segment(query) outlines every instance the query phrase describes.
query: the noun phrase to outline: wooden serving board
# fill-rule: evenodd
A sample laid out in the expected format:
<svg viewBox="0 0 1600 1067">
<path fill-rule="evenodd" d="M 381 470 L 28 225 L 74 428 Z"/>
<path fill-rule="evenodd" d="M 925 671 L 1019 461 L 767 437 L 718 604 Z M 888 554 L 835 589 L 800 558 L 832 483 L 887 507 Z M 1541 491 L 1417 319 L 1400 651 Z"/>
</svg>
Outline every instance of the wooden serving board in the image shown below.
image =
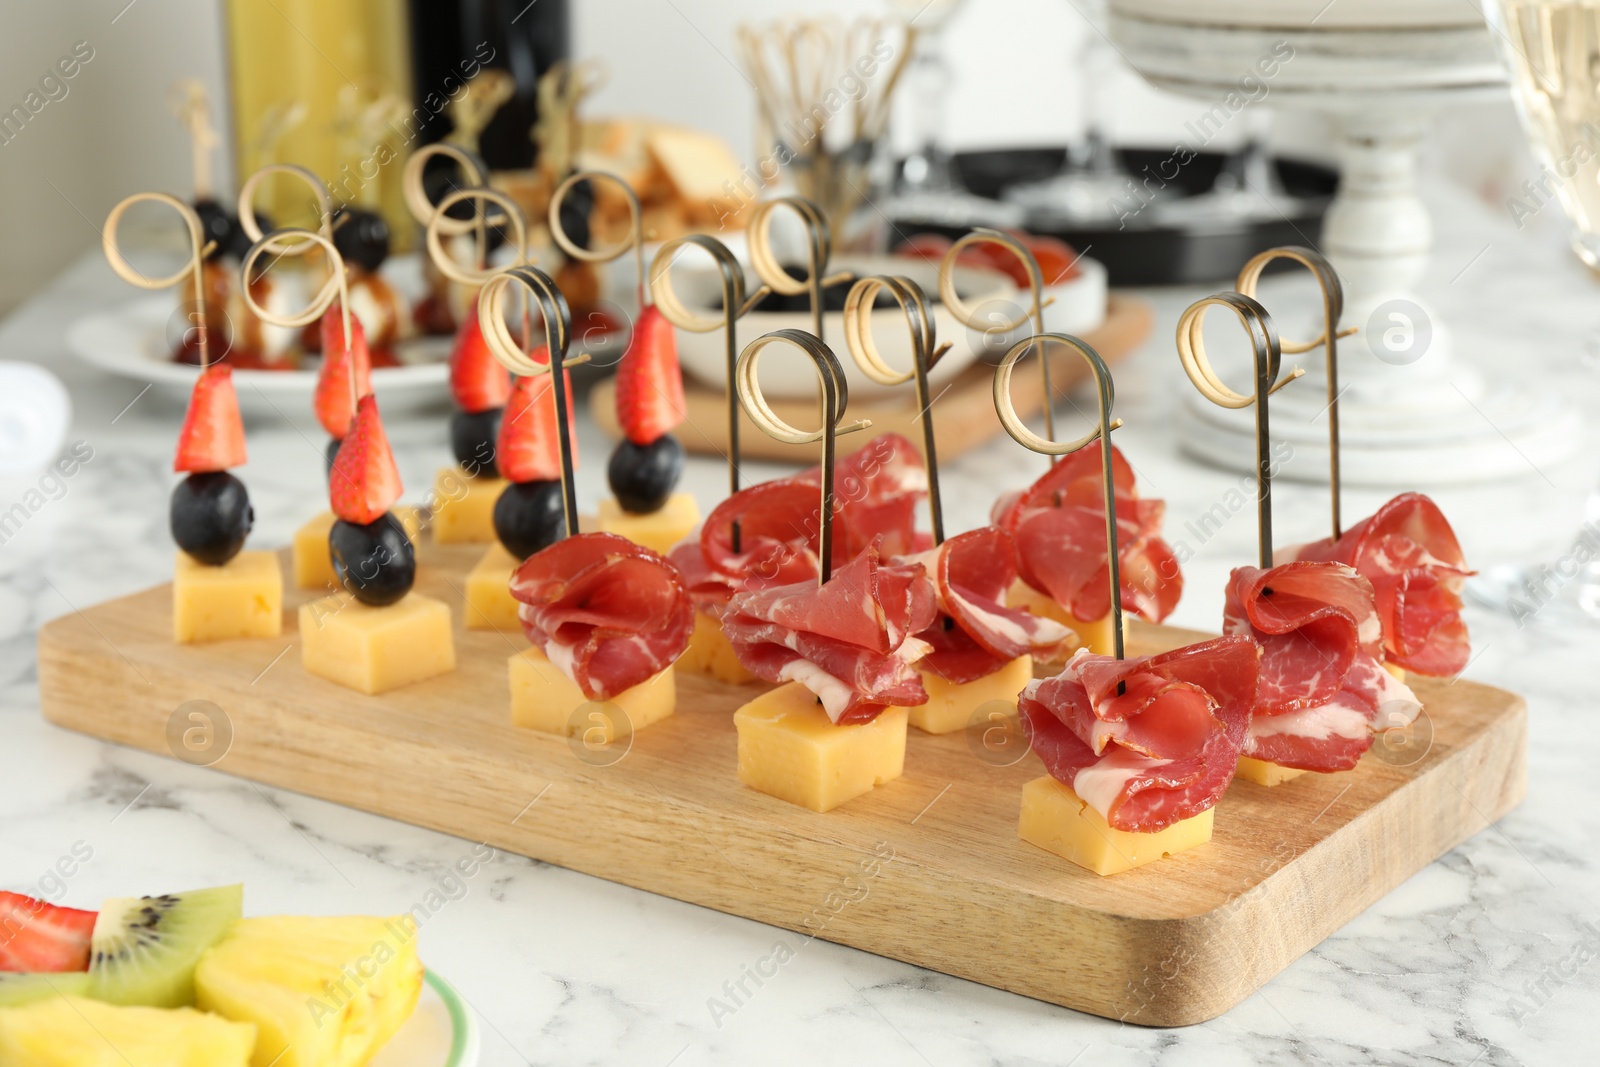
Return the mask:
<svg viewBox="0 0 1600 1067">
<path fill-rule="evenodd" d="M 953 458 L 1002 432 L 992 401 L 993 366 L 976 362 L 947 383 L 933 385 L 936 443 L 941 458 Z M 677 434 L 688 452 L 724 456 L 728 447 L 725 392 L 685 376 L 686 421 Z M 847 418 L 872 420 L 873 434 L 843 436 L 838 441 L 841 456 L 863 446 L 879 432 L 899 432 L 921 447 L 922 435 L 912 386 L 892 394 L 852 397 Z M 1151 307 L 1134 297 L 1112 293 L 1103 325 L 1083 337 L 1110 365 L 1130 354 L 1150 333 L 1154 317 Z M 748 458 L 814 465 L 817 445 L 788 445 L 764 434 L 741 411 L 740 452 Z M 613 438 L 621 436 L 615 413 L 615 378 L 610 376 L 594 386 L 589 399 L 591 417 Z M 1037 371 L 1019 370 L 1014 379 L 1014 402 L 1019 416 L 1026 420 L 1038 414 L 1044 401 Z M 1056 350 L 1051 356 L 1052 387 L 1064 393 L 1086 379 L 1089 368 L 1079 356 Z M 816 427 L 818 410 L 816 400 L 769 399 L 776 414 L 794 427 Z"/>
<path fill-rule="evenodd" d="M 628 748 L 598 749 L 509 726 L 506 660 L 527 645 L 522 635 L 457 630 L 457 672 L 372 698 L 307 675 L 300 667 L 294 608 L 309 595 L 291 591 L 281 638 L 180 647 L 171 642 L 170 587 L 164 585 L 49 622 L 39 634 L 39 669 L 43 714 L 58 725 L 155 753 L 172 754 L 168 731 L 180 704 L 199 699 L 220 707 L 233 736 L 217 770 L 409 822 L 615 881 L 1103 1016 L 1157 1026 L 1188 1025 L 1224 1012 L 1414 873 L 1515 806 L 1525 793 L 1526 708 L 1519 696 L 1471 682 L 1417 681 L 1432 744 L 1415 735 L 1417 762 L 1400 767 L 1368 755 L 1351 773 L 1304 776 L 1273 790 L 1238 781 L 1218 806 L 1210 844 L 1111 878 L 1096 877 L 1017 838 L 1019 786 L 1043 771 L 1032 754 L 985 750 L 980 730 L 935 737 L 911 731 L 904 776 L 827 814 L 813 813 L 745 788 L 736 781 L 733 710 L 754 691 L 680 674 L 676 715 L 640 732 Z M 418 588 L 453 604 L 459 628 L 462 576 L 481 548 L 423 546 Z M 1202 638 L 1194 632 L 1134 624 L 1130 654 L 1145 654 Z"/>
</svg>

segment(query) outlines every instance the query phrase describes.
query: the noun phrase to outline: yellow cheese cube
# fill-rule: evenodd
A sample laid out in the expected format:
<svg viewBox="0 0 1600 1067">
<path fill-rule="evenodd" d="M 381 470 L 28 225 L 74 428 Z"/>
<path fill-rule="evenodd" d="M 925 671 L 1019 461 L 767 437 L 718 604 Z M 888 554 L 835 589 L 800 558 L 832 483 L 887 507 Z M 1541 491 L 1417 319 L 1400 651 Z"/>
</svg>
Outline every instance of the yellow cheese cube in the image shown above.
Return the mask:
<svg viewBox="0 0 1600 1067">
<path fill-rule="evenodd" d="M 510 594 L 510 579 L 521 563 L 497 541 L 488 548 L 466 577 L 464 626 L 470 630 L 495 630 L 507 633 L 521 632 L 518 614 L 519 603 Z"/>
<path fill-rule="evenodd" d="M 572 679 L 552 664 L 537 645 L 509 658 L 512 724 L 556 735 L 581 737 L 586 746 L 603 746 L 672 715 L 675 708 L 675 676 L 671 666 L 606 701 L 590 700 Z"/>
<path fill-rule="evenodd" d="M 1071 789 L 1048 775 L 1029 781 L 1023 785 L 1019 829 L 1021 839 L 1102 876 L 1117 874 L 1208 842 L 1212 835 L 1214 808 L 1153 833 L 1135 833 L 1112 828 L 1101 814 L 1079 798 Z"/>
<path fill-rule="evenodd" d="M 431 526 L 435 543 L 491 543 L 497 540 L 493 525 L 493 511 L 496 501 L 508 483 L 504 478 L 483 476 L 471 477 L 460 465 L 441 469 L 435 479 Z"/>
<path fill-rule="evenodd" d="M 1114 655 L 1114 647 L 1110 613 L 1099 619 L 1086 622 L 1078 619 L 1049 597 L 1033 589 L 1020 579 L 1014 581 L 1007 594 L 1007 606 L 1057 621 L 1073 630 L 1078 638 L 1078 644 L 1063 648 L 1063 657 L 1068 656 L 1079 647 L 1086 647 L 1092 652 L 1104 655 Z M 1128 617 L 1124 614 L 1124 634 L 1126 637 Z"/>
<path fill-rule="evenodd" d="M 654 512 L 641 515 L 626 512 L 614 498 L 601 499 L 598 518 L 598 530 L 619 535 L 664 555 L 685 538 L 701 520 L 696 501 L 689 493 L 673 493 L 661 508 Z"/>
<path fill-rule="evenodd" d="M 1384 665 L 1385 669 L 1395 678 L 1402 683 L 1406 682 L 1407 673 L 1404 668 L 1396 664 L 1386 662 Z"/>
<path fill-rule="evenodd" d="M 1275 763 L 1246 756 L 1240 756 L 1234 776 L 1262 786 L 1272 787 L 1294 779 L 1308 772 L 1304 770 L 1285 767 Z"/>
<path fill-rule="evenodd" d="M 241 638 L 276 636 L 282 632 L 283 582 L 277 553 L 269 551 L 243 551 L 221 566 L 202 564 L 181 551 L 176 556 L 173 586 L 173 639 L 180 643 L 196 643 Z"/>
<path fill-rule="evenodd" d="M 309 520 L 296 530 L 292 544 L 291 560 L 295 588 L 335 591 L 339 588 L 332 562 L 328 539 L 336 518 L 332 510 L 321 513 Z M 409 506 L 397 506 L 391 510 L 400 521 L 408 539 L 415 545 L 424 521 L 425 509 Z"/>
<path fill-rule="evenodd" d="M 1009 705 L 1009 715 L 1016 715 L 1018 695 L 1033 677 L 1033 662 L 1031 656 L 1024 655 L 1006 663 L 993 673 L 966 683 L 953 683 L 929 670 L 919 669 L 929 699 L 927 703 L 908 709 L 910 725 L 930 734 L 942 734 L 966 729 L 978 708 L 994 703 L 997 711 L 1001 705 Z"/>
<path fill-rule="evenodd" d="M 378 607 L 362 604 L 346 592 L 302 604 L 298 616 L 304 668 L 311 674 L 367 694 L 377 694 L 456 669 L 450 612 L 444 602 L 412 592 L 394 604 Z"/>
<path fill-rule="evenodd" d="M 718 619 L 704 612 L 696 611 L 694 626 L 688 646 L 677 662 L 682 669 L 704 674 L 730 685 L 744 685 L 758 680 L 740 662 L 722 628 Z"/>
<path fill-rule="evenodd" d="M 739 708 L 733 716 L 738 738 L 738 777 L 746 786 L 818 812 L 825 812 L 901 775 L 903 771 L 907 728 L 906 708 L 890 706 L 868 724 L 834 725 L 812 692 L 795 681 L 767 692 Z"/>
</svg>

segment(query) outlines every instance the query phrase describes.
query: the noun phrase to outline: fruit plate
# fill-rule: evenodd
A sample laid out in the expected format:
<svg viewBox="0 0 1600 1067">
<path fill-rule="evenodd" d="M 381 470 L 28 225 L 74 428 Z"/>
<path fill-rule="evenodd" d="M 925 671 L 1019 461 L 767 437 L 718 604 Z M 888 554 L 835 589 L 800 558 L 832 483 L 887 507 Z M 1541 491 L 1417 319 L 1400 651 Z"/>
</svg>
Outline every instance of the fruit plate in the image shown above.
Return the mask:
<svg viewBox="0 0 1600 1067">
<path fill-rule="evenodd" d="M 426 971 L 423 989 L 416 1010 L 396 1034 L 370 1062 L 370 1067 L 474 1067 L 480 1059 L 480 1040 L 473 1012 L 452 985 L 432 971 Z"/>
<path fill-rule="evenodd" d="M 1415 680 L 1425 710 L 1403 744 L 1385 745 L 1345 774 L 1307 775 L 1272 789 L 1237 780 L 1217 808 L 1210 843 L 1114 877 L 1099 878 L 1017 838 L 1020 789 L 1043 770 L 1010 733 L 986 724 L 945 736 L 911 734 L 902 776 L 822 816 L 747 789 L 737 781 L 733 711 L 759 691 L 679 673 L 676 713 L 612 747 L 519 729 L 509 724 L 507 659 L 528 646 L 522 634 L 461 629 L 461 588 L 482 547 L 420 544 L 417 590 L 454 606 L 457 671 L 372 698 L 305 674 L 300 664 L 297 609 L 312 593 L 286 590 L 284 632 L 276 638 L 179 647 L 172 642 L 171 586 L 163 585 L 53 620 L 39 634 L 38 664 L 43 715 L 69 729 L 419 825 L 593 875 L 1080 1010 L 1144 1025 L 1184 1025 L 1219 1016 L 1423 867 L 1516 807 L 1525 793 L 1527 710 L 1520 696 L 1469 681 Z M 1190 630 L 1134 624 L 1129 655 L 1147 654 L 1204 639 Z M 203 720 L 203 744 L 188 743 Z"/>
</svg>

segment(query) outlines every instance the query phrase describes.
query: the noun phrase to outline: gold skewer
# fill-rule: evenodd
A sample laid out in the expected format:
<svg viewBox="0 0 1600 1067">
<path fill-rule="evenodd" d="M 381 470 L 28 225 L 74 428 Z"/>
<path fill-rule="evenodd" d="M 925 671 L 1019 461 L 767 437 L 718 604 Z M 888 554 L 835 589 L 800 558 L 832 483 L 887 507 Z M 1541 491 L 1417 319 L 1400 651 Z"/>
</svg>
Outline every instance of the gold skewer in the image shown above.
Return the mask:
<svg viewBox="0 0 1600 1067">
<path fill-rule="evenodd" d="M 720 328 L 724 330 L 728 436 L 728 460 L 730 496 L 740 490 L 740 446 L 739 403 L 735 384 L 738 362 L 737 321 L 772 291 L 766 284 L 747 294 L 744 272 L 733 253 L 719 239 L 703 234 L 693 234 L 664 243 L 653 259 L 649 274 L 650 291 L 656 307 L 675 327 L 694 333 L 707 333 Z M 722 292 L 722 316 L 699 315 L 678 296 L 672 283 L 671 272 L 680 251 L 690 246 L 697 247 L 710 254 L 720 275 Z M 738 524 L 734 521 L 734 552 L 739 551 Z"/>
<path fill-rule="evenodd" d="M 951 346 L 948 342 L 942 345 L 936 344 L 936 326 L 924 292 L 917 283 L 903 276 L 873 276 L 857 280 L 848 293 L 844 311 L 844 323 L 847 347 L 864 374 L 880 385 L 891 387 L 914 380 L 924 440 L 924 455 L 929 484 L 929 504 L 934 544 L 943 544 L 944 530 L 936 448 L 928 376 L 935 364 Z M 905 313 L 911 336 L 913 357 L 911 369 L 900 373 L 888 366 L 877 349 L 871 330 L 874 304 L 879 291 L 889 291 Z"/>
<path fill-rule="evenodd" d="M 202 370 L 210 364 L 210 355 L 203 276 L 203 260 L 215 247 L 215 242 L 206 242 L 202 225 L 193 207 L 166 193 L 146 192 L 124 198 L 109 213 L 103 231 L 102 247 L 109 264 L 118 276 L 138 287 L 153 290 L 163 289 L 181 284 L 186 277 L 192 277 L 196 310 L 192 314 L 198 318 L 201 364 Z M 190 258 L 184 268 L 165 278 L 151 278 L 139 272 L 128 263 L 117 244 L 117 230 L 126 211 L 135 204 L 148 201 L 166 204 L 178 212 L 189 230 Z"/>
<path fill-rule="evenodd" d="M 790 295 L 809 293 L 812 316 L 812 334 L 825 342 L 823 290 L 830 285 L 854 280 L 854 274 L 848 271 L 824 275 L 832 253 L 832 236 L 827 217 L 815 202 L 800 197 L 788 196 L 765 201 L 758 204 L 747 228 L 747 240 L 752 267 L 760 280 L 775 293 Z M 806 231 L 807 277 L 796 280 L 788 274 L 772 249 L 771 226 L 773 217 L 779 208 L 788 208 L 798 215 Z"/>
<path fill-rule="evenodd" d="M 1116 515 L 1111 433 L 1123 425 L 1122 419 L 1113 419 L 1114 385 L 1110 371 L 1095 349 L 1079 338 L 1063 333 L 1043 333 L 1015 342 L 997 365 L 993 385 L 994 405 L 1002 425 L 1014 440 L 1031 450 L 1054 458 L 1078 451 L 1096 440 L 1100 440 L 1114 655 L 1119 660 L 1124 658 L 1123 613 L 1120 588 L 1120 564 Z M 1015 365 L 1035 344 L 1041 347 L 1041 360 L 1047 359 L 1049 344 L 1059 344 L 1079 354 L 1089 365 L 1096 385 L 1098 416 L 1096 426 L 1079 438 L 1068 442 L 1060 442 L 1033 434 L 1017 414 L 1011 394 L 1011 381 Z"/>
<path fill-rule="evenodd" d="M 1322 295 L 1324 322 L 1322 333 L 1306 341 L 1299 342 L 1280 339 L 1281 352 L 1288 354 L 1299 354 L 1324 346 L 1327 369 L 1326 382 L 1328 402 L 1332 540 L 1337 541 L 1342 534 L 1339 399 L 1337 360 L 1337 339 L 1358 333 L 1354 326 L 1341 330 L 1337 327 L 1343 311 L 1342 284 L 1331 263 L 1319 252 L 1299 246 L 1285 246 L 1264 251 L 1251 259 L 1240 272 L 1236 284 L 1237 292 L 1255 298 L 1258 281 L 1265 267 L 1277 259 L 1289 259 L 1308 268 L 1316 280 Z"/>
<path fill-rule="evenodd" d="M 1256 469 L 1258 492 L 1258 552 L 1260 568 L 1269 569 L 1273 564 L 1271 497 L 1271 469 L 1268 396 L 1305 373 L 1299 366 L 1280 377 L 1281 343 L 1269 312 L 1252 297 L 1236 292 L 1224 292 L 1193 303 L 1181 315 L 1177 328 L 1177 348 L 1184 370 L 1203 396 L 1222 407 L 1234 410 L 1254 406 L 1256 427 Z M 1210 306 L 1224 306 L 1234 311 L 1249 338 L 1254 354 L 1254 385 L 1252 394 L 1237 393 L 1219 379 L 1204 349 L 1203 319 Z"/>
<path fill-rule="evenodd" d="M 447 279 L 469 286 L 482 284 L 499 271 L 487 267 L 483 253 L 484 245 L 480 243 L 477 267 L 466 267 L 454 258 L 445 244 L 445 238 L 461 232 L 458 228 L 465 224 L 469 228 L 473 225 L 466 220 L 453 219 L 448 213 L 455 205 L 469 200 L 475 203 L 475 216 L 480 222 L 488 217 L 488 209 L 476 206 L 481 203 L 494 204 L 504 213 L 491 220 L 493 225 L 510 227 L 510 244 L 516 257 L 510 267 L 534 263 L 534 257 L 530 254 L 528 228 L 520 208 L 507 194 L 495 189 L 477 186 L 455 189 L 443 196 L 425 221 L 425 243 L 431 261 Z"/>
<path fill-rule="evenodd" d="M 1038 336 L 1045 333 L 1042 311 L 1054 301 L 1044 299 L 1042 273 L 1032 252 L 1015 236 L 997 229 L 978 227 L 960 238 L 946 252 L 939 266 L 939 290 L 941 299 L 953 317 L 966 328 L 986 331 L 997 328 L 1004 333 L 1009 333 L 1031 319 L 1033 335 Z M 1015 319 L 998 327 L 980 320 L 979 309 L 970 307 L 961 300 L 954 282 L 954 274 L 960 252 L 969 245 L 990 243 L 998 245 L 1019 259 L 1028 274 L 1031 299 L 1031 308 Z M 1043 414 L 1047 438 L 1054 438 L 1053 391 L 1049 361 L 1041 355 L 1040 364 L 1041 385 L 1043 392 Z M 1048 462 L 1053 466 L 1056 456 L 1047 453 Z"/>
<path fill-rule="evenodd" d="M 280 173 L 292 175 L 308 186 L 312 191 L 318 214 L 318 230 L 322 236 L 332 239 L 332 200 L 325 185 L 312 171 L 298 165 L 278 163 L 265 166 L 253 173 L 241 187 L 238 200 L 238 213 L 241 226 L 253 242 L 259 242 L 265 237 L 256 216 L 255 199 L 258 188 L 267 177 Z M 303 251 L 309 251 L 312 245 L 304 244 Z M 284 247 L 275 245 L 273 250 L 282 251 Z M 248 282 L 249 275 L 244 273 L 243 278 Z"/>
<path fill-rule="evenodd" d="M 481 187 L 487 184 L 489 168 L 475 155 L 460 146 L 447 142 L 437 142 L 418 149 L 407 161 L 402 173 L 402 194 L 409 211 L 419 225 L 429 226 L 437 206 L 431 201 L 424 183 L 426 167 L 431 160 L 441 157 L 453 160 L 460 169 L 463 187 Z M 479 263 L 487 256 L 483 232 L 486 225 L 499 225 L 504 220 L 486 220 L 480 215 L 469 220 L 448 218 L 438 226 L 446 237 L 454 237 L 476 230 L 479 236 Z"/>
<path fill-rule="evenodd" d="M 499 361 L 514 374 L 531 376 L 550 372 L 555 400 L 565 527 L 564 537 L 579 531 L 569 421 L 570 399 L 567 393 L 565 369 L 588 360 L 587 353 L 569 360 L 566 356 L 571 334 L 571 311 L 564 296 L 552 277 L 536 267 L 522 265 L 495 272 L 484 284 L 479 296 L 479 321 L 487 345 Z M 543 365 L 533 360 L 526 350 L 528 339 L 525 333 L 522 346 L 512 336 L 505 316 L 505 299 L 514 284 L 539 304 L 543 318 L 549 361 Z"/>
<path fill-rule="evenodd" d="M 257 303 L 248 283 L 241 285 L 241 295 L 248 308 L 263 322 L 284 327 L 299 328 L 319 320 L 337 298 L 339 304 L 345 350 L 349 353 L 352 342 L 351 312 L 345 263 L 329 235 L 300 228 L 286 228 L 257 238 L 243 258 L 240 270 L 242 279 L 250 279 L 255 262 L 266 252 L 273 252 L 275 262 L 285 257 L 308 254 L 313 248 L 320 248 L 328 257 L 329 275 L 303 311 L 291 314 L 268 310 Z M 359 400 L 354 357 L 348 360 L 352 415 Z"/>
<path fill-rule="evenodd" d="M 834 485 L 835 441 L 838 435 L 868 428 L 871 420 L 861 420 L 840 426 L 848 401 L 848 388 L 843 369 L 831 349 L 817 337 L 803 330 L 781 329 L 764 335 L 748 343 L 739 358 L 736 377 L 738 394 L 749 416 L 758 428 L 780 442 L 796 445 L 822 441 L 819 552 L 819 584 L 826 583 L 831 574 Z M 760 356 L 770 345 L 781 342 L 794 346 L 813 361 L 820 380 L 823 418 L 818 430 L 806 432 L 796 429 L 781 419 L 771 408 L 761 391 L 758 370 Z"/>
</svg>

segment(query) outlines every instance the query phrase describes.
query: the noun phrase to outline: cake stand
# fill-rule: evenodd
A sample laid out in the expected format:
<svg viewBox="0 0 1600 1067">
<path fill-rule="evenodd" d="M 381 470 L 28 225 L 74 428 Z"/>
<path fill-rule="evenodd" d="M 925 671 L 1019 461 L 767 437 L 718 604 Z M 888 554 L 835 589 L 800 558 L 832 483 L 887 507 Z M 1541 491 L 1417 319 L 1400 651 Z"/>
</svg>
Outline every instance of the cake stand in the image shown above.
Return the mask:
<svg viewBox="0 0 1600 1067">
<path fill-rule="evenodd" d="M 1570 454 L 1579 440 L 1575 413 L 1558 396 L 1537 392 L 1458 358 L 1451 332 L 1412 288 L 1427 272 L 1433 240 L 1431 219 L 1417 192 L 1417 153 L 1435 113 L 1446 106 L 1499 100 L 1506 94 L 1505 75 L 1481 18 L 1460 0 L 1214 0 L 1112 0 L 1111 36 L 1119 49 L 1151 84 L 1217 104 L 1236 94 L 1247 75 L 1268 86 L 1267 107 L 1322 112 L 1336 120 L 1342 164 L 1341 186 L 1326 216 L 1320 249 L 1333 262 L 1345 285 L 1344 327 L 1360 330 L 1340 343 L 1340 420 L 1343 479 L 1350 484 L 1416 487 L 1520 475 Z M 1297 385 L 1273 397 L 1273 431 L 1295 449 L 1282 474 L 1292 478 L 1327 478 L 1326 391 Z M 1225 411 L 1192 394 L 1181 434 L 1184 448 L 1198 457 L 1232 468 L 1253 470 L 1253 421 L 1248 411 Z M 1280 317 L 1279 328 L 1292 339 L 1309 338 L 1321 330 Z M 1321 351 L 1304 359 L 1310 381 L 1324 381 Z M 1223 103 L 1212 122 L 1226 123 L 1233 114 Z"/>
</svg>

